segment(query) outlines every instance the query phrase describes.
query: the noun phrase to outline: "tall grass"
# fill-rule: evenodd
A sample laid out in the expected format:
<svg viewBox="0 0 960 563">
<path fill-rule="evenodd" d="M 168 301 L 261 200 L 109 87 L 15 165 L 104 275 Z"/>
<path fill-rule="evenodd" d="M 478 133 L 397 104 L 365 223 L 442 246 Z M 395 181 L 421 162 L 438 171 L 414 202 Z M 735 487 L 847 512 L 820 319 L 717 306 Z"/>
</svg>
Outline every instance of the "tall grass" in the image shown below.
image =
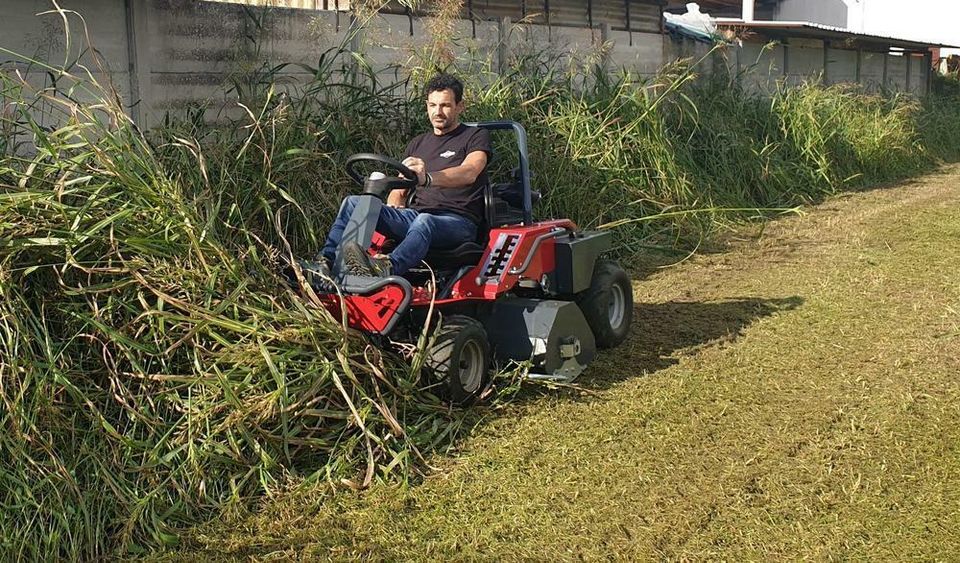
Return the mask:
<svg viewBox="0 0 960 563">
<path fill-rule="evenodd" d="M 596 79 L 585 89 L 577 78 L 565 73 L 520 71 L 496 80 L 475 99 L 483 117 L 506 115 L 524 123 L 534 146 L 535 184 L 547 194 L 543 213 L 569 216 L 586 226 L 616 225 L 622 251 L 627 257 L 644 243 L 689 245 L 743 217 L 817 201 L 836 192 L 907 177 L 944 159 L 954 159 L 958 141 L 957 98 L 928 99 L 922 103 L 911 96 L 871 94 L 851 85 L 822 86 L 814 81 L 794 88 L 782 85 L 770 95 L 746 90 L 735 76 L 700 76 L 696 60 L 665 67 L 657 77 L 644 79 L 626 74 Z"/>
<path fill-rule="evenodd" d="M 340 168 L 345 156 L 362 150 L 398 155 L 407 137 L 425 129 L 420 99 L 397 99 L 371 74 L 344 79 L 341 52 L 331 51 L 311 70 L 316 79 L 301 88 L 278 93 L 271 68 L 245 85 L 241 118 L 210 126 L 201 110 L 174 118 L 145 136 L 130 123 L 108 87 L 99 87 L 83 67 L 51 70 L 101 94 L 95 103 L 79 103 L 55 89 L 35 91 L 11 74 L 0 74 L 0 496 L 0 556 L 8 557 L 89 559 L 173 543 L 180 527 L 282 486 L 291 476 L 357 488 L 389 475 L 400 479 L 426 466 L 420 454 L 452 443 L 464 415 L 447 411 L 400 354 L 387 353 L 344 329 L 308 296 L 295 296 L 274 275 L 279 255 L 314 254 L 340 199 L 350 189 Z M 507 118 L 523 122 L 530 135 L 535 184 L 545 195 L 538 216 L 569 216 L 585 227 L 617 225 L 618 252 L 629 260 L 644 244 L 691 244 L 736 218 L 724 209 L 788 208 L 840 190 L 907 176 L 960 149 L 960 105 L 953 99 L 922 104 L 908 98 L 872 96 L 846 87 L 781 89 L 769 99 L 743 91 L 733 79 L 698 80 L 696 66 L 673 65 L 651 80 L 622 75 L 586 81 L 538 62 L 535 69 L 518 60 L 512 73 L 470 85 L 468 120 Z M 58 117 L 53 128 L 35 122 L 39 106 Z M 496 165 L 509 170 L 509 145 L 501 144 Z"/>
<path fill-rule="evenodd" d="M 169 544 L 185 524 L 283 485 L 289 475 L 358 488 L 391 473 L 408 476 L 424 465 L 419 453 L 449 443 L 463 415 L 449 412 L 398 354 L 385 355 L 356 334 L 348 332 L 308 295 L 297 297 L 274 275 L 280 253 L 290 254 L 289 240 L 306 249 L 315 243 L 313 210 L 330 210 L 343 188 L 338 159 L 324 151 L 334 145 L 353 150 L 333 124 L 362 114 L 344 107 L 296 116 L 294 105 L 268 94 L 250 113 L 242 129 L 216 131 L 181 122 L 147 140 L 128 120 L 112 95 L 84 105 L 56 90 L 33 91 L 10 75 L 0 75 L 10 139 L 30 136 L 32 149 L 16 151 L 7 146 L 0 160 L 0 457 L 0 554 L 5 558 L 101 559 L 115 552 Z M 59 76 L 97 89 L 91 75 L 80 67 L 58 70 Z M 54 128 L 43 128 L 34 118 L 39 113 L 56 116 Z"/>
</svg>

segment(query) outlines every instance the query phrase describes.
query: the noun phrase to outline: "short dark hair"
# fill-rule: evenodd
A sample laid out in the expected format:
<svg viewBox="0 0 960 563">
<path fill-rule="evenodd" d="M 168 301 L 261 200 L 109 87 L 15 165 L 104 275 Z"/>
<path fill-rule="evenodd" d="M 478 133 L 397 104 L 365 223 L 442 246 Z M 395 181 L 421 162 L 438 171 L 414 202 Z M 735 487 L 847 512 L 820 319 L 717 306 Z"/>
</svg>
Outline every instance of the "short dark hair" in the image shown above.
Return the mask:
<svg viewBox="0 0 960 563">
<path fill-rule="evenodd" d="M 450 88 L 454 93 L 456 103 L 462 102 L 464 86 L 460 80 L 451 74 L 441 73 L 430 79 L 425 88 L 425 97 L 431 93 L 437 91 L 442 91 Z"/>
</svg>

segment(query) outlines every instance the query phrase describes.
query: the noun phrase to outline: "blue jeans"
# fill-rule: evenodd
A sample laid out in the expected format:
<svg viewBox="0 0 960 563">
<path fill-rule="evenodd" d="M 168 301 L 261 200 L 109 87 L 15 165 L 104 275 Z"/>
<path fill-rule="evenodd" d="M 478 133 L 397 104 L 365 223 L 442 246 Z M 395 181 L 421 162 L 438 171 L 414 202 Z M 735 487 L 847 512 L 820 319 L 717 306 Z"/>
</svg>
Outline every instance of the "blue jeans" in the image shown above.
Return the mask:
<svg viewBox="0 0 960 563">
<path fill-rule="evenodd" d="M 426 255 L 431 246 L 442 248 L 453 248 L 464 242 L 473 241 L 477 236 L 477 225 L 469 219 L 455 213 L 424 213 L 408 208 L 397 208 L 384 205 L 379 214 L 376 230 L 387 237 L 400 242 L 390 255 L 392 273 L 400 275 L 419 265 Z M 345 198 L 328 235 L 322 252 L 323 256 L 332 263 L 347 223 L 360 197 L 370 197 L 353 195 Z"/>
</svg>

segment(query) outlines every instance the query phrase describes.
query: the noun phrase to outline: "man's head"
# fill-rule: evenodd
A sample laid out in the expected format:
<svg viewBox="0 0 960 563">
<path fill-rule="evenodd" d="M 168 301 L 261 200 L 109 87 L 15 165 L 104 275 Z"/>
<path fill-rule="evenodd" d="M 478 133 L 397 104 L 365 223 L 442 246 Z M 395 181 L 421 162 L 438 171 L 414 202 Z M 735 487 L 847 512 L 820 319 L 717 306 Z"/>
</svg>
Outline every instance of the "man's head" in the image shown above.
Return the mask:
<svg viewBox="0 0 960 563">
<path fill-rule="evenodd" d="M 463 84 L 454 76 L 447 74 L 439 74 L 431 79 L 425 87 L 427 112 L 435 134 L 441 135 L 451 131 L 459 125 L 459 116 L 464 111 L 463 96 Z"/>
</svg>

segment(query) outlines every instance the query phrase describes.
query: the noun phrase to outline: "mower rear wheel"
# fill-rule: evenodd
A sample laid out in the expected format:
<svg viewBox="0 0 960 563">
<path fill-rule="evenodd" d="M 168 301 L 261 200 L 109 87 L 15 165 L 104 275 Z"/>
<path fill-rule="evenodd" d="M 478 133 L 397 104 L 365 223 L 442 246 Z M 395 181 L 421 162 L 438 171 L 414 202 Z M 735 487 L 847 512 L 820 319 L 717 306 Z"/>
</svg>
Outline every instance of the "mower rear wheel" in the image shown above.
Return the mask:
<svg viewBox="0 0 960 563">
<path fill-rule="evenodd" d="M 429 371 L 434 381 L 440 383 L 443 397 L 456 405 L 465 405 L 474 401 L 489 384 L 491 359 L 489 340 L 483 324 L 473 318 L 460 315 L 451 315 L 443 318 L 426 357 L 425 366 Z"/>
<path fill-rule="evenodd" d="M 633 313 L 633 298 L 630 278 L 617 263 L 607 260 L 597 260 L 595 265 L 590 287 L 577 295 L 577 301 L 594 335 L 598 348 L 612 348 L 623 342 L 628 335 Z"/>
</svg>

